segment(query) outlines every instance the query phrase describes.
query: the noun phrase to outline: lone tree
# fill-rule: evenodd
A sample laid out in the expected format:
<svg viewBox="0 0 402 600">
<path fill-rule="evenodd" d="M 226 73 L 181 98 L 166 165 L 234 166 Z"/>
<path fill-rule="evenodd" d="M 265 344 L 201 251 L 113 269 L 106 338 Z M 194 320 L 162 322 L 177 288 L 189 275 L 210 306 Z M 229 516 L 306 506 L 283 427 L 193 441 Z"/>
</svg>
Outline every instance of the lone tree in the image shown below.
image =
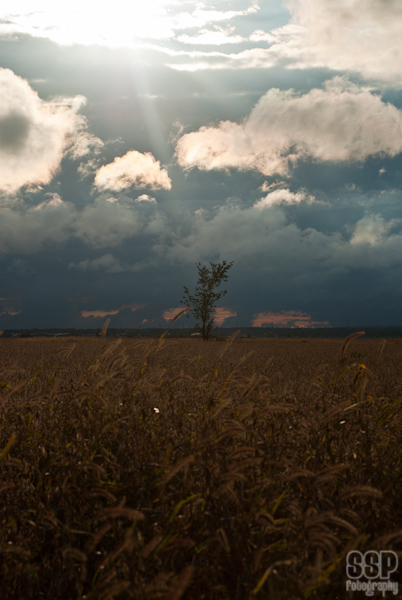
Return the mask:
<svg viewBox="0 0 402 600">
<path fill-rule="evenodd" d="M 213 289 L 219 287 L 222 281 L 227 281 L 228 277 L 227 272 L 233 265 L 233 261 L 228 264 L 224 260 L 222 264 L 210 262 L 210 268 L 201 265 L 201 263 L 195 263 L 197 267 L 199 276 L 198 283 L 195 292 L 195 297 L 190 294 L 188 288 L 184 286 L 184 295 L 181 303 L 191 307 L 197 322 L 195 326 L 202 334 L 204 341 L 208 340 L 214 322 L 215 304 L 228 291 L 215 292 Z"/>
</svg>

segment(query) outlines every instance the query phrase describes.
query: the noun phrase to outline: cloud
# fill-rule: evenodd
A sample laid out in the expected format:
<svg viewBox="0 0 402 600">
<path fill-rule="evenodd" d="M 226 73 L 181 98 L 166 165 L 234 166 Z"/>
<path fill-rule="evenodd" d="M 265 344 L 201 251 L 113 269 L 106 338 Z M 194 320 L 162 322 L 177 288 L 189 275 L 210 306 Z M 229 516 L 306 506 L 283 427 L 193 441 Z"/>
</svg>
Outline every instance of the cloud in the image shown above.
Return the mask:
<svg viewBox="0 0 402 600">
<path fill-rule="evenodd" d="M 92 7 L 76 0 L 71 0 L 60 9 L 52 10 L 47 1 L 38 0 L 33 11 L 28 7 L 16 7 L 4 0 L 0 16 L 10 17 L 0 20 L 0 32 L 5 33 L 23 32 L 35 36 L 46 37 L 60 44 L 67 45 L 75 43 L 84 45 L 99 44 L 114 47 L 138 47 L 144 39 L 167 39 L 175 37 L 175 32 L 189 28 L 202 27 L 211 23 L 226 21 L 254 13 L 259 10 L 258 5 L 254 4 L 245 10 L 219 10 L 219 1 L 216 7 L 202 3 L 190 2 L 186 3 L 169 0 L 150 0 L 138 10 L 137 5 L 130 5 L 124 0 L 116 0 L 112 9 L 105 6 L 100 7 L 94 20 Z"/>
<path fill-rule="evenodd" d="M 95 173 L 100 167 L 100 159 L 91 159 L 85 162 L 81 162 L 77 169 L 79 176 L 80 174 L 80 179 L 84 179 L 88 177 L 93 178 Z"/>
<path fill-rule="evenodd" d="M 272 89 L 261 98 L 248 117 L 240 124 L 225 120 L 217 126 L 203 126 L 198 131 L 186 134 L 177 141 L 176 156 L 179 165 L 186 169 L 197 167 L 202 170 L 225 169 L 256 170 L 268 176 L 278 174 L 285 176 L 289 174 L 290 167 L 303 157 L 317 161 L 352 162 L 362 162 L 370 156 L 381 155 L 395 156 L 402 151 L 402 111 L 366 90 L 362 90 L 340 76 L 326 82 L 325 89 L 313 89 L 305 95 L 297 95 L 293 90 L 283 91 Z"/>
<path fill-rule="evenodd" d="M 154 203 L 148 202 L 120 202 L 110 198 L 98 197 L 93 204 L 88 205 L 80 211 L 76 211 L 74 217 L 73 231 L 74 235 L 86 243 L 96 248 L 119 246 L 123 240 L 139 234 L 157 234 L 162 232 L 166 226 L 164 215 L 157 212 Z"/>
<path fill-rule="evenodd" d="M 173 70 L 186 71 L 232 69 L 254 69 L 263 68 L 265 69 L 276 66 L 278 62 L 278 57 L 274 54 L 270 48 L 268 49 L 258 47 L 249 49 L 236 53 L 226 53 L 222 51 L 202 51 L 198 50 L 186 51 L 182 50 L 176 51 L 166 47 L 161 50 L 170 57 L 169 65 Z"/>
<path fill-rule="evenodd" d="M 253 14 L 259 11 L 259 7 L 257 3 L 254 4 L 245 10 L 233 10 L 229 11 L 221 10 L 211 10 L 205 9 L 206 4 L 200 3 L 194 10 L 194 6 L 190 6 L 190 10 L 187 12 L 181 12 L 175 16 L 173 26 L 175 30 L 202 27 L 206 25 L 223 21 L 228 21 L 237 18 Z"/>
<path fill-rule="evenodd" d="M 312 229 L 302 231 L 293 223 L 288 223 L 285 212 L 282 208 L 275 206 L 267 210 L 257 210 L 252 206 L 246 207 L 230 202 L 218 208 L 215 212 L 205 210 L 197 212 L 190 231 L 181 237 L 172 232 L 172 242 L 166 237 L 154 246 L 154 252 L 166 261 L 188 263 L 210 259 L 217 256 L 265 272 L 269 272 L 283 268 L 293 272 L 309 263 L 328 259 L 337 243 L 345 243 L 340 234 L 329 236 Z"/>
<path fill-rule="evenodd" d="M 37 0 L 34 11 L 29 5 L 21 6 L 21 2 L 12 6 L 7 0 L 3 1 L 1 9 L 1 16 L 8 16 L 9 20 L 5 22 L 0 21 L 0 33 L 7 33 L 21 32 L 32 36 L 45 37 L 63 45 L 79 44 L 84 45 L 104 45 L 112 47 L 137 47 L 139 39 L 150 37 L 155 39 L 162 38 L 168 38 L 173 35 L 172 26 L 172 20 L 168 18 L 165 7 L 170 4 L 176 4 L 167 0 L 150 0 L 139 9 L 137 4 L 131 4 L 124 0 L 115 0 L 113 6 L 102 4 L 98 8 L 94 17 L 93 6 L 76 0 L 61 1 L 57 9 L 47 0 Z"/>
<path fill-rule="evenodd" d="M 214 321 L 214 326 L 220 326 L 226 319 L 237 316 L 236 312 L 226 308 L 215 308 Z M 163 316 L 164 320 L 169 321 L 175 317 L 179 313 L 184 310 L 182 306 L 178 308 L 172 308 L 164 310 Z"/>
<path fill-rule="evenodd" d="M 214 325 L 217 326 L 221 326 L 225 320 L 232 317 L 236 317 L 237 315 L 236 311 L 231 310 L 231 309 L 220 307 L 221 308 L 216 308 L 214 318 Z"/>
<path fill-rule="evenodd" d="M 301 311 L 281 311 L 280 313 L 268 312 L 263 312 L 259 313 L 253 317 L 252 324 L 253 327 L 261 327 L 266 324 L 278 327 L 297 327 L 299 328 L 328 327 L 330 322 L 326 321 L 314 321 L 310 315 Z"/>
<path fill-rule="evenodd" d="M 17 311 L 13 309 L 5 309 L 5 310 L 0 312 L 0 316 L 4 316 L 6 315 L 11 316 L 15 316 L 22 313 L 23 311 L 21 310 Z"/>
<path fill-rule="evenodd" d="M 142 195 L 138 197 L 135 201 L 138 202 L 146 202 L 155 203 L 156 201 L 156 199 L 146 194 L 142 194 Z"/>
<path fill-rule="evenodd" d="M 289 44 L 295 45 L 299 51 L 300 62 L 306 66 L 324 66 L 334 70 L 353 71 L 360 73 L 366 77 L 385 81 L 391 83 L 402 83 L 401 65 L 402 57 L 402 3 L 397 0 L 311 0 L 289 0 L 285 3 L 293 18 L 293 24 L 282 28 L 282 35 L 290 34 L 284 44 L 278 35 L 275 51 L 279 57 L 284 55 Z M 299 27 L 298 31 L 289 32 L 289 27 Z"/>
<path fill-rule="evenodd" d="M 110 254 L 106 254 L 98 258 L 92 260 L 88 259 L 80 261 L 78 264 L 70 263 L 68 267 L 70 269 L 77 269 L 83 271 L 94 271 L 101 270 L 107 273 L 118 273 L 122 272 L 126 270 L 114 256 Z"/>
<path fill-rule="evenodd" d="M 354 228 L 353 234 L 350 240 L 350 245 L 367 244 L 371 246 L 376 246 L 382 241 L 384 237 L 398 222 L 395 218 L 387 222 L 378 214 L 367 214 L 357 222 Z"/>
<path fill-rule="evenodd" d="M 14 273 L 16 275 L 24 276 L 31 275 L 35 274 L 35 270 L 31 267 L 29 265 L 27 261 L 19 258 L 14 258 L 11 263 L 7 269 L 7 273 L 10 272 Z M 0 302 L 2 299 L 0 297 Z"/>
<path fill-rule="evenodd" d="M 122 201 L 101 197 L 96 198 L 93 203 L 79 210 L 72 202 L 65 201 L 56 193 L 45 194 L 46 199 L 35 206 L 27 207 L 21 203 L 13 208 L 8 205 L 0 207 L 0 254 L 19 253 L 29 253 L 39 251 L 46 242 L 62 243 L 68 239 L 77 238 L 93 248 L 103 248 L 119 246 L 124 240 L 140 234 L 146 236 L 160 236 L 167 228 L 166 215 L 157 209 L 156 203 L 149 201 Z M 151 259 L 144 261 L 140 261 L 132 265 L 123 264 L 119 266 L 105 263 L 104 268 L 136 272 L 154 265 Z"/>
<path fill-rule="evenodd" d="M 183 306 L 176 308 L 172 308 L 166 309 L 163 313 L 163 318 L 165 321 L 169 321 L 171 320 L 181 312 L 179 311 L 183 311 Z"/>
<path fill-rule="evenodd" d="M 59 167 L 65 150 L 76 132 L 85 126 L 85 119 L 77 114 L 85 99 L 81 96 L 70 99 L 43 101 L 25 80 L 14 74 L 11 70 L 0 68 L 0 190 L 8 194 L 14 193 L 24 186 L 46 184 L 50 182 Z"/>
<path fill-rule="evenodd" d="M 117 310 L 103 310 L 85 311 L 81 311 L 81 316 L 85 318 L 91 317 L 98 318 L 103 318 L 106 316 L 111 315 L 115 315 L 119 313 L 119 309 Z"/>
<path fill-rule="evenodd" d="M 130 308 L 133 312 L 139 309 L 146 307 L 146 304 L 138 304 L 136 305 L 126 305 L 121 308 L 123 309 Z"/>
<path fill-rule="evenodd" d="M 266 41 L 271 43 L 275 41 L 275 37 L 270 33 L 268 33 L 263 30 L 255 30 L 251 36 L 250 35 L 250 40 L 253 41 L 257 42 Z"/>
<path fill-rule="evenodd" d="M 18 310 L 13 304 L 13 302 L 5 298 L 0 298 L 0 316 L 15 316 L 22 313 L 23 312 L 22 310 Z"/>
<path fill-rule="evenodd" d="M 52 206 L 54 207 L 58 207 L 62 205 L 63 201 L 59 194 L 55 193 L 49 193 L 45 196 L 51 198 L 50 200 L 46 200 L 37 205 L 32 209 L 35 210 L 40 210 L 46 207 Z"/>
<path fill-rule="evenodd" d="M 332 0 L 288 0 L 285 4 L 291 15 L 291 21 L 286 25 L 267 31 L 261 29 L 255 30 L 249 37 L 249 42 L 255 46 L 237 53 L 212 53 L 202 55 L 190 54 L 191 61 L 185 64 L 171 64 L 173 68 L 184 70 L 211 69 L 229 68 L 234 69 L 269 68 L 275 66 L 297 69 L 324 68 L 349 73 L 357 73 L 368 79 L 392 85 L 400 85 L 402 81 L 402 73 L 400 67 L 402 56 L 402 13 L 400 0 L 340 0 L 336 2 Z M 266 43 L 268 47 L 260 47 L 262 43 Z"/>
<path fill-rule="evenodd" d="M 79 159 L 90 154 L 99 154 L 104 146 L 104 142 L 102 140 L 86 131 L 78 132 L 74 139 L 72 144 L 68 150 L 68 154 L 74 159 Z"/>
<path fill-rule="evenodd" d="M 239 35 L 233 35 L 235 28 L 233 27 L 227 27 L 226 29 L 216 26 L 213 30 L 203 29 L 199 30 L 197 34 L 192 36 L 185 34 L 181 35 L 177 38 L 179 42 L 194 45 L 212 45 L 217 46 L 227 44 L 237 44 L 246 41 L 246 39 Z"/>
<path fill-rule="evenodd" d="M 236 70 L 247 69 L 266 69 L 278 66 L 297 68 L 305 68 L 307 60 L 306 53 L 301 47 L 300 36 L 303 31 L 301 26 L 290 24 L 267 33 L 261 30 L 257 30 L 247 38 L 237 39 L 237 36 L 233 36 L 238 43 L 242 42 L 251 46 L 239 52 L 228 52 L 213 50 L 208 51 L 192 50 L 175 50 L 166 47 L 162 50 L 170 57 L 169 66 L 175 70 L 194 71 L 206 69 L 213 70 L 232 69 Z M 270 47 L 260 47 L 261 43 L 268 43 Z M 187 41 L 190 42 L 190 35 Z"/>
<path fill-rule="evenodd" d="M 16 253 L 29 253 L 39 251 L 45 242 L 51 242 L 62 243 L 71 236 L 73 223 L 76 217 L 76 209 L 71 203 L 62 201 L 57 194 L 51 194 L 52 200 L 46 200 L 38 206 L 20 210 L 16 208 L 4 207 L 0 209 L 0 254 Z"/>
<path fill-rule="evenodd" d="M 137 272 L 156 265 L 156 260 L 150 259 L 139 262 L 133 265 L 129 265 L 125 263 L 122 263 L 111 254 L 106 254 L 98 258 L 92 260 L 88 259 L 83 260 L 76 264 L 70 263 L 68 267 L 70 269 L 75 269 L 83 271 L 102 271 L 107 273 Z"/>
<path fill-rule="evenodd" d="M 149 187 L 152 189 L 163 189 L 170 190 L 172 186 L 167 170 L 161 168 L 160 164 L 151 153 L 147 153 L 143 154 L 136 151 L 130 151 L 122 157 L 116 157 L 113 163 L 103 166 L 96 173 L 94 184 L 98 189 L 104 190 L 121 191 L 129 188 L 133 186 L 138 187 Z"/>
<path fill-rule="evenodd" d="M 228 22 L 245 23 L 242 31 L 247 31 L 251 15 L 256 15 L 261 7 L 256 3 L 243 10 L 245 2 L 229 6 L 234 10 L 226 10 L 228 2 L 216 1 L 211 3 L 163 1 L 153 0 L 147 2 L 139 12 L 135 2 L 132 6 L 123 0 L 117 0 L 112 7 L 102 6 L 94 19 L 92 7 L 76 0 L 62 4 L 62 9 L 51 9 L 48 2 L 42 0 L 35 2 L 35 10 L 2 2 L 0 26 L 0 33 L 12 35 L 16 32 L 50 39 L 60 44 L 101 45 L 118 48 L 142 48 L 146 51 L 159 51 L 171 55 L 173 68 L 184 70 L 227 68 L 239 69 L 266 68 L 276 65 L 293 68 L 305 68 L 323 67 L 337 71 L 358 73 L 370 79 L 384 81 L 390 85 L 401 83 L 402 75 L 400 67 L 402 56 L 402 12 L 399 0 L 291 0 L 283 3 L 291 13 L 291 22 L 272 30 L 273 19 L 262 13 L 258 21 L 258 28 L 247 37 L 233 33 L 231 28 L 225 28 Z M 209 45 L 236 44 L 242 42 L 251 46 L 237 54 L 213 53 L 198 54 L 177 51 L 177 47 L 189 45 Z M 174 61 L 181 56 L 188 58 L 186 64 Z M 285 10 L 276 8 L 275 12 L 284 16 Z"/>
<path fill-rule="evenodd" d="M 55 9 L 48 0 L 36 0 L 34 11 L 29 5 L 3 0 L 0 10 L 0 33 L 11 35 L 16 33 L 47 38 L 63 46 L 67 46 L 72 44 L 106 46 L 114 48 L 140 48 L 149 49 L 151 40 L 155 49 L 161 40 L 174 40 L 178 33 L 188 29 L 199 29 L 214 24 L 244 17 L 259 11 L 258 4 L 253 4 L 245 10 L 227 10 L 227 1 L 217 0 L 208 3 L 192 1 L 186 2 L 171 0 L 148 0 L 138 8 L 138 3 L 129 3 L 125 0 L 115 0 L 112 6 L 104 3 L 98 7 L 95 18 L 92 4 L 77 0 L 61 1 Z M 243 6 L 250 3 L 245 0 L 238 3 L 229 3 L 231 8 L 236 4 Z"/>
<path fill-rule="evenodd" d="M 115 315 L 119 314 L 123 310 L 129 309 L 133 312 L 146 306 L 146 304 L 139 304 L 135 305 L 124 305 L 117 309 L 105 310 L 81 311 L 81 316 L 85 318 L 93 317 L 98 318 L 103 318 L 109 315 Z"/>
<path fill-rule="evenodd" d="M 277 189 L 267 194 L 267 196 L 254 204 L 253 207 L 257 210 L 262 210 L 266 208 L 270 208 L 277 205 L 286 205 L 299 204 L 302 202 L 308 201 L 310 204 L 314 199 L 314 197 L 307 195 L 307 193 L 303 191 L 295 193 L 292 192 L 288 189 Z"/>
<path fill-rule="evenodd" d="M 152 248 L 154 254 L 167 265 L 190 264 L 198 261 L 219 260 L 234 260 L 238 267 L 254 273 L 254 277 L 268 278 L 274 289 L 282 288 L 291 289 L 308 284 L 311 288 L 316 283 L 322 287 L 340 275 L 362 269 L 366 271 L 398 266 L 402 268 L 402 233 L 399 220 L 388 220 L 376 214 L 351 222 L 345 231 L 324 232 L 312 227 L 302 227 L 288 217 L 283 207 L 273 206 L 265 210 L 257 210 L 252 206 L 229 204 L 219 207 L 216 211 L 198 211 L 189 230 L 179 234 L 173 230 L 170 236 L 166 233 Z M 362 196 L 362 205 L 369 200 Z"/>
</svg>

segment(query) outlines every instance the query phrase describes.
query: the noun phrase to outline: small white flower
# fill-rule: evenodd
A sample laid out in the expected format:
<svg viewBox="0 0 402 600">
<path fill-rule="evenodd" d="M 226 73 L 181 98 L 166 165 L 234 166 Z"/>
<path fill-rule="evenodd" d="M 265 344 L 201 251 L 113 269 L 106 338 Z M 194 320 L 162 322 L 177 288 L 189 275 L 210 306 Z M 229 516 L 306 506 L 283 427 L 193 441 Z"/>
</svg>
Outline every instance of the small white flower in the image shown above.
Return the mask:
<svg viewBox="0 0 402 600">
<path fill-rule="evenodd" d="M 159 409 L 155 407 L 153 410 L 154 410 L 154 412 L 158 414 L 159 413 L 160 413 Z"/>
</svg>

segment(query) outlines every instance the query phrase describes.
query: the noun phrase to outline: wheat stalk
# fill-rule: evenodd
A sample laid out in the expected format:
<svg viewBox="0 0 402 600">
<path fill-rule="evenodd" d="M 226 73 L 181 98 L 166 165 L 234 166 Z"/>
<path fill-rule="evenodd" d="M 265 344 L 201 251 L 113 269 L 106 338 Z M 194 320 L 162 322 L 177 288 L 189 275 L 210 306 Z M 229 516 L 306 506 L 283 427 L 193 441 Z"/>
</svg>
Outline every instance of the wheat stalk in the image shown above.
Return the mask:
<svg viewBox="0 0 402 600">
<path fill-rule="evenodd" d="M 105 322 L 103 326 L 101 336 L 104 337 L 106 336 L 106 332 L 109 324 L 110 322 L 110 318 L 108 318 Z"/>
<path fill-rule="evenodd" d="M 342 358 L 350 342 L 354 339 L 361 336 L 365 335 L 365 332 L 363 331 L 359 332 L 357 332 L 353 333 L 346 338 L 343 343 L 341 350 L 341 356 Z"/>
</svg>

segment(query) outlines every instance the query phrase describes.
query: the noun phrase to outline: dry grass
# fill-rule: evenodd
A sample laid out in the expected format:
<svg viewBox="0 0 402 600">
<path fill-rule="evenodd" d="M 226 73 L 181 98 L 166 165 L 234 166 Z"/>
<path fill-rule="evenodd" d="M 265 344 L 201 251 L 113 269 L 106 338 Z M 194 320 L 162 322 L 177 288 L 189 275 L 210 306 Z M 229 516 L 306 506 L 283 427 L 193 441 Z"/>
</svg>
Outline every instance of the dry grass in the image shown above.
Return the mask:
<svg viewBox="0 0 402 600">
<path fill-rule="evenodd" d="M 173 340 L 37 339 L 0 339 L 0 577 L 7 599 L 202 599 L 345 599 L 345 556 L 350 549 L 402 549 L 401 376 L 402 341 L 354 340 L 238 340 L 217 344 L 194 339 Z"/>
</svg>

